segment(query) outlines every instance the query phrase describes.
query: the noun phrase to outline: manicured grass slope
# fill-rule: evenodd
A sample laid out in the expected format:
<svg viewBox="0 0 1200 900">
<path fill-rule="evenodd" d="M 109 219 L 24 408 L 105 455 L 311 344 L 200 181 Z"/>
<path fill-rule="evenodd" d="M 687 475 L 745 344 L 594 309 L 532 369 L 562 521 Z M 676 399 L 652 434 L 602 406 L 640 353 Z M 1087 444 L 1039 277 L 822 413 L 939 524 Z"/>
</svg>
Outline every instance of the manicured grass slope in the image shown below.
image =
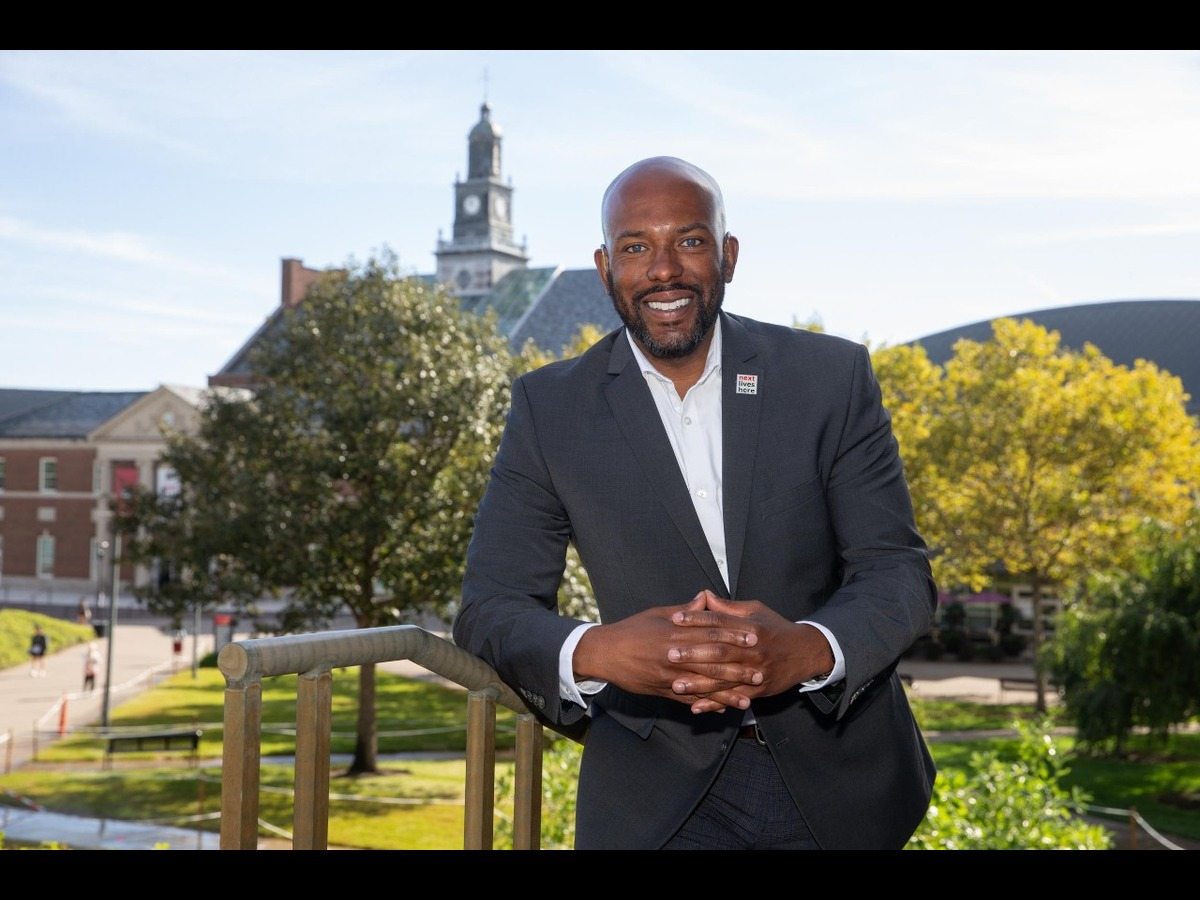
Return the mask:
<svg viewBox="0 0 1200 900">
<path fill-rule="evenodd" d="M 28 650 L 35 625 L 40 625 L 47 636 L 48 653 L 53 654 L 70 646 L 94 639 L 94 631 L 91 627 L 36 613 L 10 609 L 0 610 L 0 669 L 12 667 L 29 661 Z"/>
</svg>

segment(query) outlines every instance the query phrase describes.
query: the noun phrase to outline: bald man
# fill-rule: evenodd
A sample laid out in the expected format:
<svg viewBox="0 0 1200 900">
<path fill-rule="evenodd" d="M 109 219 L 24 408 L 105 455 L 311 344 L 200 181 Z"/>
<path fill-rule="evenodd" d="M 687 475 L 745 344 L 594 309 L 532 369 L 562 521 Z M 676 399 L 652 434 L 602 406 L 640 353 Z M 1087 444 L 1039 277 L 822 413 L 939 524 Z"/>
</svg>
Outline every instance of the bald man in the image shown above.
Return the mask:
<svg viewBox="0 0 1200 900">
<path fill-rule="evenodd" d="M 722 312 L 725 287 L 733 278 L 740 245 L 726 229 L 721 189 L 708 174 L 683 160 L 661 157 L 636 162 L 613 181 L 602 199 L 603 242 L 594 262 L 624 325 L 579 357 L 529 373 L 514 384 L 511 412 L 471 541 L 455 640 L 490 663 L 552 727 L 584 737 L 577 809 L 577 848 L 766 849 L 888 849 L 903 846 L 927 808 L 935 771 L 894 669 L 899 655 L 930 626 L 937 597 L 891 430 L 865 348 L 837 338 L 770 325 Z M 584 623 L 558 614 L 556 595 L 568 542 L 574 542 L 593 585 L 602 624 Z"/>
</svg>

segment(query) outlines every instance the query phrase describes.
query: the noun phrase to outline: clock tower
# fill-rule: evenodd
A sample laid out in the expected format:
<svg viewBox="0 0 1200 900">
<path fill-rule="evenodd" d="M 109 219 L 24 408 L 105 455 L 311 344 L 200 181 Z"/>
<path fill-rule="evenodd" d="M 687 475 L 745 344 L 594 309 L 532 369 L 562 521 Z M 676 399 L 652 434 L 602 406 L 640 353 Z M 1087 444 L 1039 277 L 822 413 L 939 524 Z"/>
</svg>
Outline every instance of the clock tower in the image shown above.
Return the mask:
<svg viewBox="0 0 1200 900">
<path fill-rule="evenodd" d="M 452 239 L 447 242 L 439 238 L 436 252 L 438 281 L 449 286 L 458 296 L 471 297 L 489 293 L 496 282 L 511 269 L 526 267 L 529 258 L 524 244 L 518 245 L 514 241 L 511 214 L 512 185 L 501 180 L 501 130 L 491 119 L 491 111 L 486 102 L 481 107 L 480 119 L 468 134 L 468 167 L 466 180 L 455 182 L 455 212 Z"/>
</svg>

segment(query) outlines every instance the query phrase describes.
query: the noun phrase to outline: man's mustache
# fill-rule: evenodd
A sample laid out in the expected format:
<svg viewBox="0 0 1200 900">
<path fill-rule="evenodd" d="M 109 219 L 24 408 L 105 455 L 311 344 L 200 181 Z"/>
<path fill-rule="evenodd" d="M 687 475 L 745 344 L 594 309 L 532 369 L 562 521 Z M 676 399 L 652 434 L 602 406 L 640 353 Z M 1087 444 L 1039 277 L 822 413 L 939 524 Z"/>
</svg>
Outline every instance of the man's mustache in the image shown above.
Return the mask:
<svg viewBox="0 0 1200 900">
<path fill-rule="evenodd" d="M 667 285 L 659 285 L 639 292 L 634 295 L 634 302 L 638 303 L 657 294 L 678 291 L 685 291 L 690 292 L 697 296 L 701 296 L 701 290 L 699 286 L 695 285 L 680 283 L 674 283 Z"/>
</svg>

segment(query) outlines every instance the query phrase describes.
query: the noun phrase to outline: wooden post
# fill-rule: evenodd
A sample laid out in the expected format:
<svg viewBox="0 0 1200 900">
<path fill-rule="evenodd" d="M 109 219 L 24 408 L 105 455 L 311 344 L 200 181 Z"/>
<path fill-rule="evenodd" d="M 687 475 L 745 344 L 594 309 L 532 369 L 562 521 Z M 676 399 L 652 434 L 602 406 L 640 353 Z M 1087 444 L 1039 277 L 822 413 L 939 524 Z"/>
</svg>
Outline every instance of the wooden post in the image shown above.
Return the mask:
<svg viewBox="0 0 1200 900">
<path fill-rule="evenodd" d="M 329 669 L 307 672 L 298 678 L 293 850 L 326 850 L 328 841 L 332 676 Z"/>
<path fill-rule="evenodd" d="M 1137 832 L 1138 828 L 1137 823 L 1137 812 L 1135 807 L 1130 807 L 1128 820 L 1129 824 L 1129 845 L 1128 849 L 1134 850 L 1138 849 L 1137 844 L 1138 843 Z"/>
<path fill-rule="evenodd" d="M 262 694 L 260 681 L 236 687 L 227 687 L 225 693 L 222 774 L 220 848 L 225 849 L 257 849 L 260 765 L 261 711 Z"/>
<path fill-rule="evenodd" d="M 516 757 L 513 842 L 515 850 L 536 850 L 540 848 L 540 834 L 543 738 L 542 727 L 533 715 L 524 714 L 517 716 Z"/>
<path fill-rule="evenodd" d="M 495 766 L 495 701 L 492 693 L 487 690 L 468 692 L 468 717 L 464 822 L 464 850 L 491 850 L 493 842 L 494 782 Z"/>
</svg>

